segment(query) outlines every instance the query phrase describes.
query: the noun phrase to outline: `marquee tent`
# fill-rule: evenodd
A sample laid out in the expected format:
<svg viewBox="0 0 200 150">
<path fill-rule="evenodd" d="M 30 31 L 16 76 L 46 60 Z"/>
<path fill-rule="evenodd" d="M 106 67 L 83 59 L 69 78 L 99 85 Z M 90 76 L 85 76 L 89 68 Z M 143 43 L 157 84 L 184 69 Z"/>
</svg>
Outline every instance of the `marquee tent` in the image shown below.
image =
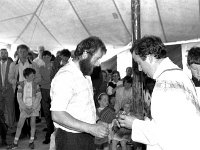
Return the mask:
<svg viewBox="0 0 200 150">
<path fill-rule="evenodd" d="M 25 43 L 33 49 L 37 49 L 38 45 L 43 45 L 50 50 L 55 50 L 65 48 L 74 49 L 78 42 L 87 37 L 93 35 L 99 36 L 111 49 L 127 46 L 132 41 L 131 14 L 131 0 L 0 0 L 0 43 L 17 44 Z M 200 37 L 200 17 L 199 0 L 140 0 L 141 18 L 141 34 L 144 35 L 151 34 L 159 36 L 162 38 L 163 42 L 170 42 L 195 39 Z"/>
<path fill-rule="evenodd" d="M 11 44 L 9 45 L 27 44 L 32 50 L 36 50 L 38 46 L 43 45 L 55 54 L 56 51 L 67 47 L 70 50 L 74 50 L 77 44 L 83 39 L 92 35 L 99 36 L 106 44 L 108 52 L 103 61 L 104 61 L 116 55 L 125 62 L 123 54 L 120 57 L 119 53 L 125 51 L 131 47 L 132 37 L 131 10 L 131 0 L 0 0 L 0 45 L 5 44 L 3 45 Z M 200 0 L 140 0 L 140 12 L 141 36 L 150 34 L 160 36 L 165 43 L 178 41 L 182 41 L 194 39 L 198 39 L 200 36 Z M 15 48 L 13 48 L 12 55 L 14 52 Z M 132 59 L 129 56 L 129 61 Z"/>
</svg>

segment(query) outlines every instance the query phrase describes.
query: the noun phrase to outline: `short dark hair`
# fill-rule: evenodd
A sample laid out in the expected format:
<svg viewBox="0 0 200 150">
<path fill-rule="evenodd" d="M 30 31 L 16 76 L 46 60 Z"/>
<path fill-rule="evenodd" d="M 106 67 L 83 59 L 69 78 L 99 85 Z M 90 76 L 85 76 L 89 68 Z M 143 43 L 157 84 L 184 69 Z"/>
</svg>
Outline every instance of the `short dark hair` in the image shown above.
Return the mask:
<svg viewBox="0 0 200 150">
<path fill-rule="evenodd" d="M 23 44 L 22 44 L 18 46 L 17 47 L 17 51 L 20 49 L 24 49 L 28 51 L 29 51 L 29 47 L 27 45 Z"/>
<path fill-rule="evenodd" d="M 163 43 L 159 37 L 155 36 L 144 36 L 143 38 L 138 40 L 133 43 L 133 46 L 130 51 L 131 51 L 131 53 L 135 52 L 135 54 L 140 56 L 142 60 L 146 60 L 147 55 L 152 55 L 157 59 L 167 58 L 166 57 L 167 52 L 166 47 Z"/>
<path fill-rule="evenodd" d="M 88 53 L 92 55 L 100 48 L 101 50 L 102 51 L 106 53 L 107 50 L 104 43 L 103 42 L 99 37 L 92 36 L 90 37 L 89 37 L 83 40 L 78 44 L 74 53 L 75 57 L 78 57 L 82 55 L 84 51 L 85 52 L 86 51 Z"/>
<path fill-rule="evenodd" d="M 42 52 L 42 57 L 45 56 L 50 56 L 51 57 L 52 56 L 51 52 L 48 51 L 46 50 Z"/>
<path fill-rule="evenodd" d="M 120 72 L 116 70 L 113 70 L 112 73 L 112 75 L 117 74 L 118 74 L 119 78 L 120 79 L 121 79 Z"/>
<path fill-rule="evenodd" d="M 71 53 L 68 49 L 64 49 L 60 52 L 60 56 L 69 57 L 70 58 L 71 57 Z"/>
<path fill-rule="evenodd" d="M 200 65 L 200 47 L 192 47 L 188 52 L 187 59 L 187 63 L 189 66 L 193 64 L 197 64 Z"/>
<path fill-rule="evenodd" d="M 0 50 L 0 51 L 4 50 L 2 51 L 7 51 L 7 49 L 3 48 L 1 49 Z"/>
<path fill-rule="evenodd" d="M 31 74 L 34 73 L 32 74 L 36 74 L 36 73 L 35 69 L 31 68 L 25 68 L 23 72 L 23 74 L 25 78 Z"/>
</svg>

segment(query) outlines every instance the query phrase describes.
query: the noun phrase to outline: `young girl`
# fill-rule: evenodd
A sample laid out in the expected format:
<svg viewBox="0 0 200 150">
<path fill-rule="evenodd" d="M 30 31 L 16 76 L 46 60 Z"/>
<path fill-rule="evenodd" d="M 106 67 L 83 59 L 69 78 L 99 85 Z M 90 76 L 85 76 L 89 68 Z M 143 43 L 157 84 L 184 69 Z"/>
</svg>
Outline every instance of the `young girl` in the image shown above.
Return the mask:
<svg viewBox="0 0 200 150">
<path fill-rule="evenodd" d="M 31 134 L 29 142 L 29 147 L 32 149 L 34 149 L 34 137 L 35 133 L 36 121 L 35 123 L 36 116 L 39 116 L 40 104 L 41 99 L 41 95 L 39 87 L 35 82 L 33 82 L 36 72 L 34 69 L 30 68 L 26 68 L 25 70 L 24 68 L 23 74 L 25 78 L 25 81 L 22 82 L 18 85 L 17 98 L 19 104 L 20 110 L 20 117 L 18 122 L 17 129 L 14 140 L 13 144 L 8 147 L 8 149 L 14 149 L 18 147 L 18 142 L 21 132 L 21 130 L 23 126 L 26 119 L 26 118 L 31 117 Z"/>
<path fill-rule="evenodd" d="M 99 118 L 97 122 L 100 121 L 105 122 L 109 124 L 111 124 L 114 118 L 115 120 L 116 116 L 116 115 L 113 109 L 109 107 L 109 97 L 106 93 L 102 93 L 98 96 L 98 100 L 97 98 L 99 105 L 99 107 L 97 109 L 97 117 Z M 104 137 L 106 138 L 95 138 L 95 143 L 97 146 L 97 150 L 99 149 L 108 150 L 109 150 L 109 142 L 108 137 Z"/>
<path fill-rule="evenodd" d="M 121 147 L 122 150 L 127 150 L 127 146 L 126 144 L 128 140 L 129 142 L 131 135 L 131 130 L 129 129 L 124 128 L 120 128 L 115 125 L 113 128 L 114 132 L 114 135 L 112 141 L 112 150 L 117 150 L 117 146 L 120 141 Z M 133 112 L 131 111 L 132 105 L 130 102 L 124 102 L 126 103 L 122 104 L 122 109 L 119 111 L 117 115 L 122 114 L 129 115 L 133 115 Z"/>
</svg>

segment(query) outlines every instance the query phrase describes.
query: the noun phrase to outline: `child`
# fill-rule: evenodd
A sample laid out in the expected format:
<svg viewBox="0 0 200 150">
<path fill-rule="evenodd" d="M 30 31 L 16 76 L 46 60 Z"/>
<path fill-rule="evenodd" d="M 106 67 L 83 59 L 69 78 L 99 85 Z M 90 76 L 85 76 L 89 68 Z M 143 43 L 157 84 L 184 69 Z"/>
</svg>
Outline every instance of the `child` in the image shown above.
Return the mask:
<svg viewBox="0 0 200 150">
<path fill-rule="evenodd" d="M 122 150 L 127 150 L 127 146 L 126 145 L 127 141 L 129 141 L 131 136 L 131 130 L 129 129 L 123 128 L 119 128 L 119 127 L 115 125 L 114 127 L 113 125 L 114 135 L 112 141 L 112 150 L 117 150 L 117 144 L 120 142 Z M 122 114 L 129 115 L 133 115 L 132 111 L 131 110 L 132 104 L 129 102 L 124 102 L 126 103 L 122 104 L 122 108 L 118 113 L 117 115 Z"/>
<path fill-rule="evenodd" d="M 97 99 L 99 104 L 99 107 L 97 109 L 97 114 L 98 118 L 99 118 L 97 122 L 100 121 L 110 124 L 111 124 L 114 118 L 116 118 L 116 115 L 113 109 L 109 107 L 109 96 L 105 93 L 101 93 L 98 97 Z M 106 138 L 95 138 L 95 144 L 97 145 L 97 149 L 109 150 L 109 142 L 108 137 L 104 137 Z"/>
<path fill-rule="evenodd" d="M 19 104 L 20 110 L 20 117 L 18 122 L 17 129 L 14 140 L 13 144 L 8 147 L 8 149 L 14 149 L 18 147 L 18 142 L 21 132 L 21 130 L 23 126 L 26 119 L 26 118 L 31 117 L 31 134 L 29 142 L 29 147 L 32 149 L 34 149 L 34 139 L 36 124 L 35 123 L 36 116 L 39 116 L 40 104 L 41 99 L 41 95 L 39 87 L 35 82 L 33 82 L 36 72 L 34 69 L 30 68 L 26 68 L 25 70 L 24 68 L 23 74 L 25 78 L 25 81 L 22 82 L 18 85 L 17 98 Z"/>
</svg>

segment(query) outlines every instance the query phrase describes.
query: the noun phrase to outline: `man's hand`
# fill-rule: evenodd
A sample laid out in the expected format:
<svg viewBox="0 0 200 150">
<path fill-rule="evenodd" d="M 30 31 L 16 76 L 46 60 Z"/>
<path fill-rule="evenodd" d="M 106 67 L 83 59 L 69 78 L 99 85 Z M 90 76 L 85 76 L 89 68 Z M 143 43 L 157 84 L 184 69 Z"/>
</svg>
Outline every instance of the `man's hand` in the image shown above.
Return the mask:
<svg viewBox="0 0 200 150">
<path fill-rule="evenodd" d="M 121 127 L 124 127 L 130 129 L 132 128 L 133 121 L 135 120 L 135 117 L 132 116 L 122 115 L 123 114 L 119 115 L 118 121 Z"/>
<path fill-rule="evenodd" d="M 25 112 L 29 115 L 33 112 L 33 109 L 31 108 L 25 108 Z"/>
<path fill-rule="evenodd" d="M 108 136 L 109 132 L 108 124 L 104 122 L 100 121 L 99 123 L 95 124 L 93 124 L 89 130 L 90 130 L 90 134 L 91 134 L 96 137 L 101 138 Z"/>
</svg>

